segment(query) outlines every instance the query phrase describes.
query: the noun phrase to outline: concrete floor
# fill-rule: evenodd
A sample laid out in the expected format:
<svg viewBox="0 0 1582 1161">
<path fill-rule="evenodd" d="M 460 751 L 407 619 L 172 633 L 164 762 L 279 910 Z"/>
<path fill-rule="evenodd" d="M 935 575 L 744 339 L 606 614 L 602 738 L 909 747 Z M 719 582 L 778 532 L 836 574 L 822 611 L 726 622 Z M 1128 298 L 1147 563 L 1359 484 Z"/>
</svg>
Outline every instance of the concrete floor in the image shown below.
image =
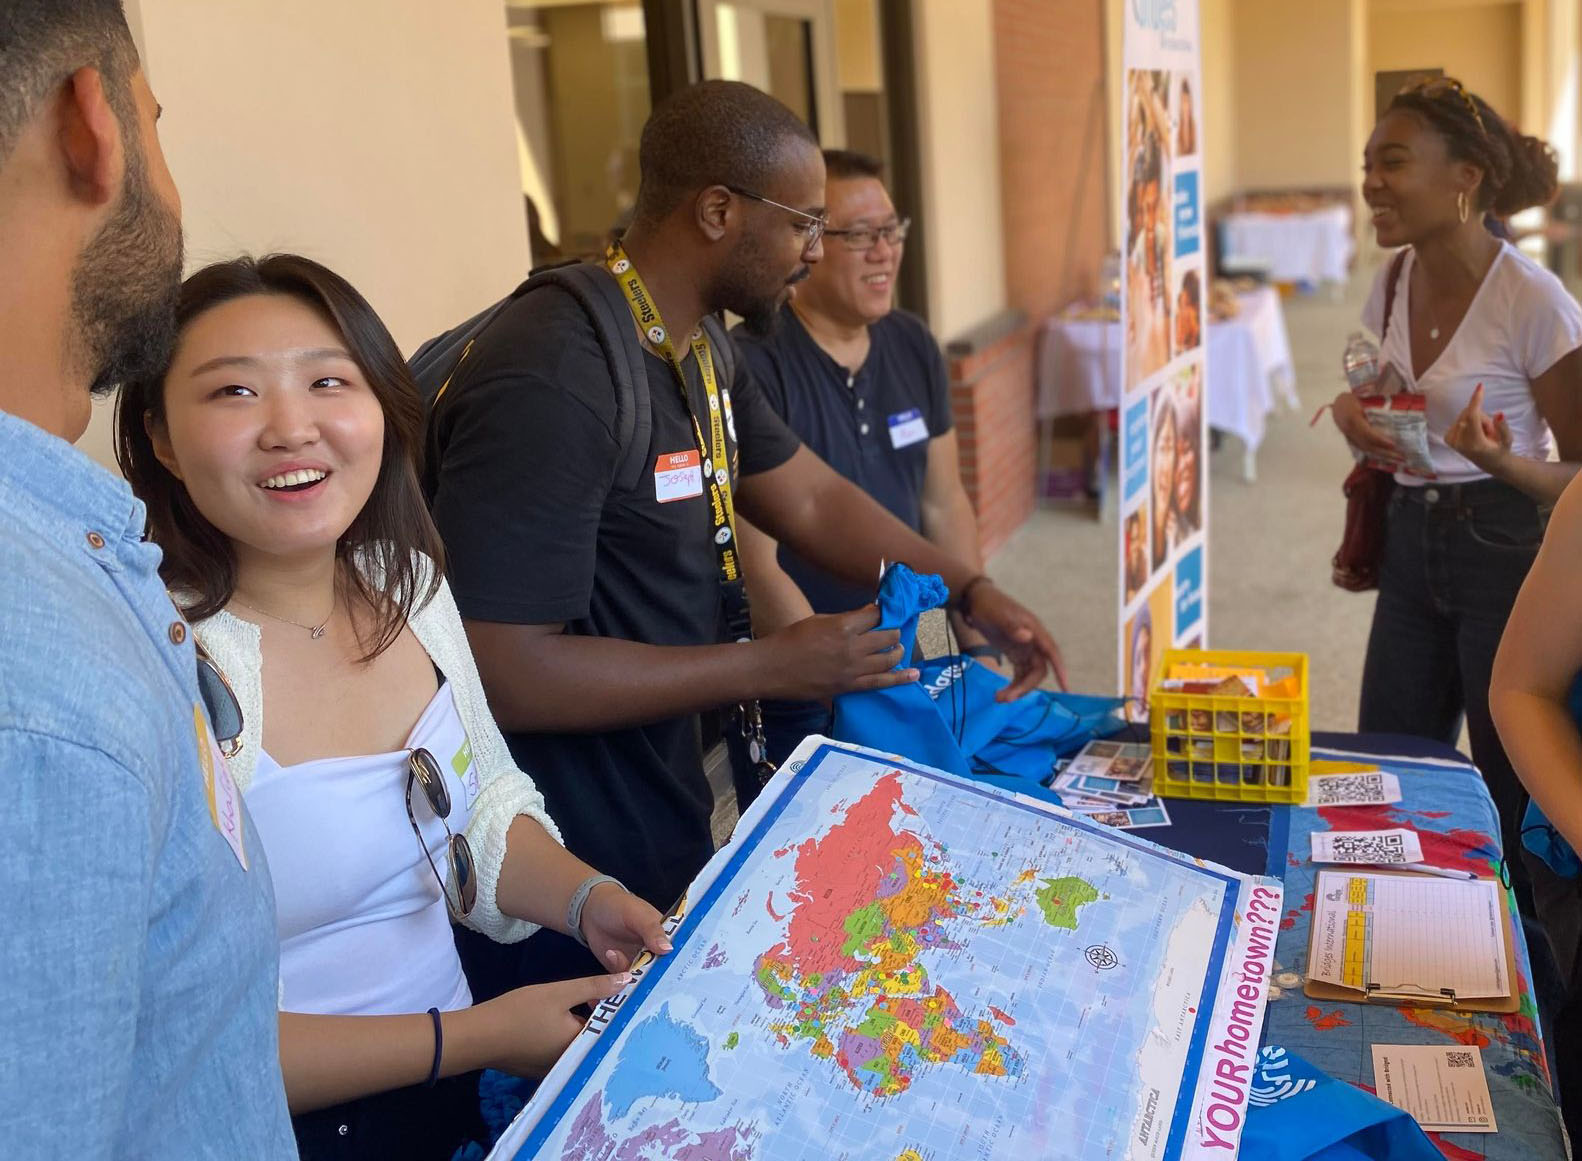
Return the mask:
<svg viewBox="0 0 1582 1161">
<path fill-rule="evenodd" d="M 1355 729 L 1358 691 L 1373 596 L 1343 592 L 1330 583 L 1330 561 L 1340 536 L 1345 511 L 1340 487 L 1352 461 L 1327 415 L 1312 429 L 1307 422 L 1341 388 L 1340 353 L 1357 320 L 1373 271 L 1366 267 L 1342 291 L 1289 298 L 1285 303 L 1301 411 L 1281 410 L 1270 416 L 1254 485 L 1241 480 L 1241 444 L 1229 436 L 1210 458 L 1209 591 L 1209 643 L 1211 647 L 1305 652 L 1310 657 L 1312 726 L 1316 729 Z M 1110 500 L 1100 521 L 1088 510 L 1044 507 L 988 563 L 997 583 L 1033 608 L 1051 628 L 1062 648 L 1074 690 L 1109 693 L 1116 689 L 1118 548 L 1113 479 Z"/>
</svg>

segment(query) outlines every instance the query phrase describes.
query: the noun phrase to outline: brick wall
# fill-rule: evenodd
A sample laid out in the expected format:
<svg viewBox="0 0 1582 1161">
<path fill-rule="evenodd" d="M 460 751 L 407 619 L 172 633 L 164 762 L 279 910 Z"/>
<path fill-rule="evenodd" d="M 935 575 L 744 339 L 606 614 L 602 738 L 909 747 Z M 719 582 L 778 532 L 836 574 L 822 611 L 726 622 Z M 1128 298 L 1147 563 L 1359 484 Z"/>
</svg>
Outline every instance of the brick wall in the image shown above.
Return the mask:
<svg viewBox="0 0 1582 1161">
<path fill-rule="evenodd" d="M 977 513 L 981 551 L 988 557 L 1033 513 L 1037 447 L 1036 428 L 1032 420 L 1034 404 L 1033 363 L 1037 329 L 1024 321 L 1006 334 L 967 353 L 947 352 L 953 416 L 958 434 L 962 476 Z"/>
<path fill-rule="evenodd" d="M 1037 321 L 1093 291 L 1107 245 L 1106 163 L 1104 12 L 1101 0 L 994 0 L 994 20 L 1008 304 Z"/>
<path fill-rule="evenodd" d="M 1104 39 L 1102 0 L 993 0 L 993 10 L 1007 303 L 1022 319 L 1001 335 L 950 355 L 952 404 L 959 435 L 963 477 L 978 514 L 982 549 L 986 555 L 1002 544 L 1033 511 L 1037 469 L 1035 354 L 1038 330 L 1044 320 L 1071 301 L 1092 294 L 1107 244 L 1105 169 L 1108 154 L 1104 113 Z"/>
</svg>

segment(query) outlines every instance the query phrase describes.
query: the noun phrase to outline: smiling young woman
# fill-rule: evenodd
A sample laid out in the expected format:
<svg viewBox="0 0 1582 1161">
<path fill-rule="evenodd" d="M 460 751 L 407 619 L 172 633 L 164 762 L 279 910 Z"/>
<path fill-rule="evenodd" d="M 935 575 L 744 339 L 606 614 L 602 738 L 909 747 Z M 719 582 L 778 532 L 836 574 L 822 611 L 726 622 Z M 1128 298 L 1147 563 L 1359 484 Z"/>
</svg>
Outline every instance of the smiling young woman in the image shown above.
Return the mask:
<svg viewBox="0 0 1582 1161">
<path fill-rule="evenodd" d="M 541 1076 L 582 1025 L 569 1009 L 619 990 L 619 973 L 514 990 L 476 1005 L 453 939 L 453 920 L 502 943 L 519 942 L 543 925 L 582 941 L 609 971 L 620 973 L 640 949 L 668 950 L 658 911 L 565 851 L 535 783 L 515 765 L 494 722 L 442 567 L 440 546 L 416 482 L 421 401 L 395 343 L 366 300 L 338 275 L 302 257 L 279 255 L 209 266 L 183 284 L 174 357 L 160 375 L 125 388 L 117 416 L 119 459 L 165 555 L 162 575 L 233 696 L 234 755 L 229 767 L 257 828 L 273 885 L 280 950 L 280 1061 L 302 1158 L 447 1158 L 469 1142 L 488 1147 L 479 1094 L 480 1069 Z"/>
<path fill-rule="evenodd" d="M 1431 736 L 1455 745 L 1465 713 L 1473 754 L 1498 808 L 1504 845 L 1525 904 L 1526 884 L 1515 855 L 1524 796 L 1490 718 L 1488 694 L 1495 652 L 1514 601 L 1543 537 L 1547 510 L 1582 458 L 1582 310 L 1553 275 L 1484 227 L 1486 213 L 1500 218 L 1552 200 L 1557 190 L 1555 155 L 1541 140 L 1520 134 L 1481 99 L 1450 79 L 1412 84 L 1396 96 L 1374 129 L 1366 149 L 1362 190 L 1380 246 L 1406 248 L 1376 279 L 1363 321 L 1384 339 L 1380 356 L 1411 390 L 1425 394 L 1429 449 L 1436 478 L 1428 480 L 1398 473 L 1389 509 L 1379 588 L 1363 676 L 1360 730 Z M 1349 390 L 1335 399 L 1334 420 L 1352 445 L 1378 458 L 1400 462 L 1399 448 L 1370 427 Z M 1396 278 L 1390 320 L 1385 320 L 1386 281 Z"/>
</svg>

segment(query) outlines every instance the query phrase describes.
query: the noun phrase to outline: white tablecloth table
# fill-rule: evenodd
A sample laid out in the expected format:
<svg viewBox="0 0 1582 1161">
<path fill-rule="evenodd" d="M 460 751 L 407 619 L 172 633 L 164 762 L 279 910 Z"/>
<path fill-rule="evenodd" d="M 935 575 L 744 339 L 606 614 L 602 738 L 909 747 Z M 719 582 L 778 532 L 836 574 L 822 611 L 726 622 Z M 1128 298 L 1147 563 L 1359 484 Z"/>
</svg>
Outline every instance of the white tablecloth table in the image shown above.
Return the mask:
<svg viewBox="0 0 1582 1161">
<path fill-rule="evenodd" d="M 1269 264 L 1269 277 L 1274 281 L 1312 284 L 1345 282 L 1354 248 L 1351 207 L 1338 204 L 1316 210 L 1291 213 L 1244 211 L 1228 213 L 1222 219 L 1222 258 L 1229 260 L 1253 260 Z"/>
<path fill-rule="evenodd" d="M 1243 475 L 1250 482 L 1256 479 L 1256 452 L 1264 436 L 1267 415 L 1274 410 L 1277 390 L 1295 410 L 1294 365 L 1278 293 L 1271 287 L 1263 287 L 1238 297 L 1242 310 L 1236 319 L 1208 324 L 1208 421 L 1211 428 L 1236 436 L 1244 446 Z M 1119 408 L 1121 404 L 1121 327 L 1119 322 L 1056 317 L 1046 324 L 1040 337 L 1038 411 L 1039 420 Z"/>
<path fill-rule="evenodd" d="M 1227 323 L 1209 322 L 1211 345 L 1216 331 L 1227 326 L 1234 327 L 1243 326 L 1250 330 L 1260 368 L 1270 384 L 1292 410 L 1301 410 L 1295 390 L 1294 360 L 1286 326 L 1281 298 L 1277 290 L 1269 286 L 1264 286 L 1237 296 L 1241 310 L 1237 318 Z M 1210 346 L 1210 359 L 1214 357 L 1215 346 Z"/>
</svg>

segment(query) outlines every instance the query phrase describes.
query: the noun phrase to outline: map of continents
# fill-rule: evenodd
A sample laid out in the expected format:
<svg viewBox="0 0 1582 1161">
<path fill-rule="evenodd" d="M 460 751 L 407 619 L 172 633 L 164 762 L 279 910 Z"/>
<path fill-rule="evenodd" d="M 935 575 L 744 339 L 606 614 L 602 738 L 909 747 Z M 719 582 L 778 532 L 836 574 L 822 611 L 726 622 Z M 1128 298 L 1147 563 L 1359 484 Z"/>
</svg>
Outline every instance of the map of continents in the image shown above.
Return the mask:
<svg viewBox="0 0 1582 1161">
<path fill-rule="evenodd" d="M 1196 868 L 979 790 L 838 752 L 808 777 L 793 781 L 768 821 L 738 848 L 700 899 L 677 948 L 620 1012 L 516 1156 L 588 1161 L 837 1161 L 841 1158 L 1019 1157 L 1061 1145 L 1084 1157 L 1129 1157 L 1148 1084 L 1144 1055 L 1175 1077 L 1196 1016 L 1221 888 Z M 1175 1097 L 1155 1089 L 1164 1125 Z M 1137 1155 L 1162 1156 L 1156 1144 Z"/>
<path fill-rule="evenodd" d="M 918 815 L 903 799 L 899 776 L 891 773 L 822 837 L 811 838 L 795 847 L 796 880 L 786 938 L 757 958 L 756 977 L 774 1017 L 770 1026 L 781 1044 L 804 1041 L 815 1058 L 834 1060 L 851 1084 L 881 1097 L 905 1093 L 919 1068 L 946 1064 L 980 1076 L 1019 1076 L 1024 1060 L 1012 1043 L 1012 1018 L 993 1005 L 980 1012 L 964 1011 L 949 989 L 931 979 L 918 956 L 926 949 L 960 949 L 960 919 L 1002 926 L 1021 914 L 1008 897 L 965 890 L 952 872 L 939 845 L 894 822 Z M 1079 878 L 1045 881 L 1038 898 L 1048 922 L 1074 928 L 1077 908 L 1098 898 L 1098 891 Z M 1028 869 L 1015 885 L 1031 884 L 1037 873 Z"/>
</svg>

